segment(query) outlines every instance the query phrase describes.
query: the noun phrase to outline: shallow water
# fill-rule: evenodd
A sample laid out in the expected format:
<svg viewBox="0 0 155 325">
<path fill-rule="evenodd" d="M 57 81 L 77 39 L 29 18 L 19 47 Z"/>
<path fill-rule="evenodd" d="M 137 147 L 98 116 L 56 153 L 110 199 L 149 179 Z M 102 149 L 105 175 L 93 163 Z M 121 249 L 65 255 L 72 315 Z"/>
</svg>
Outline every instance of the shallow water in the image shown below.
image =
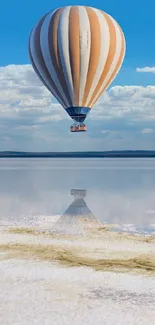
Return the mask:
<svg viewBox="0 0 155 325">
<path fill-rule="evenodd" d="M 155 220 L 155 160 L 146 159 L 13 159 L 0 159 L 0 305 L 0 325 L 28 325 L 32 324 L 45 325 L 89 325 L 100 324 L 111 325 L 115 324 L 124 325 L 154 325 L 155 313 Z"/>
<path fill-rule="evenodd" d="M 50 216 L 62 216 L 73 202 L 69 212 L 69 216 L 92 214 L 96 219 L 105 223 L 116 225 L 118 230 L 122 229 L 127 231 L 145 233 L 155 233 L 155 159 L 0 159 L 0 226 L 8 223 L 15 224 L 26 224 L 30 226 L 35 223 L 40 224 L 40 220 L 46 220 L 46 224 L 50 223 Z M 74 204 L 75 197 L 81 198 L 81 194 L 87 207 L 83 208 L 78 201 Z M 73 192 L 72 189 L 76 189 L 85 190 L 85 194 Z"/>
</svg>

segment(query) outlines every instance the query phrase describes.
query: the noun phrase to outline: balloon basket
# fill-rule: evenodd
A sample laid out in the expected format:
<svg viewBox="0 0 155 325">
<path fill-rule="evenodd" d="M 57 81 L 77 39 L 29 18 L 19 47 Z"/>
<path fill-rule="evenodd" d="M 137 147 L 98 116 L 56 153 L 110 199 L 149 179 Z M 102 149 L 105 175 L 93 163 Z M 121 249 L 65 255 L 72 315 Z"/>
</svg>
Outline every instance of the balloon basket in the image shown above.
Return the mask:
<svg viewBox="0 0 155 325">
<path fill-rule="evenodd" d="M 82 198 L 84 198 L 86 196 L 87 192 L 86 190 L 78 189 L 71 189 L 71 195 L 75 197 Z"/>
<path fill-rule="evenodd" d="M 72 126 L 71 125 L 70 130 L 72 132 L 85 132 L 87 129 L 85 124 L 77 124 Z"/>
</svg>

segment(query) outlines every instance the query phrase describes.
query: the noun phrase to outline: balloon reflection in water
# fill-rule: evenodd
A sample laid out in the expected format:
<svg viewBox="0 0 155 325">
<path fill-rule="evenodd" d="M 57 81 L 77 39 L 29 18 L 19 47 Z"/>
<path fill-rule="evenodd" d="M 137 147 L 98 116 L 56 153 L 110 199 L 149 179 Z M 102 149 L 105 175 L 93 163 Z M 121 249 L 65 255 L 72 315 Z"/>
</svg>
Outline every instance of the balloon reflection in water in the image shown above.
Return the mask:
<svg viewBox="0 0 155 325">
<path fill-rule="evenodd" d="M 76 232 L 83 229 L 91 226 L 91 225 L 96 227 L 97 225 L 98 227 L 101 225 L 99 221 L 97 221 L 90 209 L 88 207 L 84 199 L 86 196 L 87 192 L 86 190 L 76 189 L 71 189 L 71 194 L 74 198 L 73 202 L 70 204 L 68 208 L 55 224 L 54 229 L 56 231 L 71 233 Z"/>
</svg>

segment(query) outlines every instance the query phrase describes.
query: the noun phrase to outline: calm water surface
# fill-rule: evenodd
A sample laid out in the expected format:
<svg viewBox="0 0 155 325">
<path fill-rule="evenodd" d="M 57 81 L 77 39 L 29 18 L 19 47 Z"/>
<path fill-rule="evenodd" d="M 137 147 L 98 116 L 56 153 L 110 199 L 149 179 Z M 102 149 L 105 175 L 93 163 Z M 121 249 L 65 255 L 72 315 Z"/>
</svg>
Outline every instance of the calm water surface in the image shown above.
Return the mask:
<svg viewBox="0 0 155 325">
<path fill-rule="evenodd" d="M 69 207 L 70 214 L 83 214 L 87 211 L 91 212 L 95 218 L 105 223 L 118 225 L 117 228 L 130 231 L 147 232 L 155 232 L 155 159 L 0 159 L 0 225 L 25 223 L 30 224 L 38 218 L 46 218 L 46 223 L 53 216 L 64 214 Z"/>
</svg>

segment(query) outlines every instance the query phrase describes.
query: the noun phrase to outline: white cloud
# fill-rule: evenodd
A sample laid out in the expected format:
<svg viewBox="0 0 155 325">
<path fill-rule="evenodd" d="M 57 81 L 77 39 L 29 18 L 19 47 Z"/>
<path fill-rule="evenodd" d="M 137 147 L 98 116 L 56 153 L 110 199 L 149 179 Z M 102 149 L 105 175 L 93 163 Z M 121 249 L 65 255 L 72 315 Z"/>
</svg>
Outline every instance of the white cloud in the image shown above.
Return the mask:
<svg viewBox="0 0 155 325">
<path fill-rule="evenodd" d="M 6 116 L 12 118 L 27 117 L 27 118 L 31 117 L 34 121 L 39 119 L 43 121 L 69 119 L 68 115 L 57 101 L 53 97 L 47 89 L 41 83 L 31 67 L 31 65 L 10 65 L 5 67 L 0 67 L 0 118 Z M 148 120 L 149 119 L 155 120 L 155 86 L 149 86 L 145 87 L 141 86 L 115 86 L 105 93 L 100 99 L 87 117 L 91 120 L 106 119 L 125 117 L 130 120 L 139 118 Z"/>
<path fill-rule="evenodd" d="M 139 135 L 141 130 L 152 129 L 152 125 L 155 121 L 155 86 L 116 86 L 107 91 L 99 100 L 88 116 L 87 120 L 88 130 L 87 134 L 79 135 L 71 134 L 69 130 L 72 121 L 61 106 L 39 80 L 30 65 L 11 65 L 4 67 L 0 67 L 0 150 L 7 149 L 15 150 L 21 148 L 21 142 L 26 151 L 32 146 L 33 150 L 48 150 L 45 145 L 45 141 L 51 144 L 50 150 L 64 150 L 67 141 L 67 149 L 78 150 L 83 146 L 83 150 L 90 150 L 94 148 L 99 149 L 103 142 L 105 135 L 109 141 L 115 141 L 115 147 L 119 143 L 125 143 L 126 132 L 130 132 L 130 128 L 134 129 L 133 136 L 137 126 Z M 106 142 L 108 149 L 110 143 Z M 7 139 L 8 147 L 5 147 Z M 41 140 L 44 141 L 41 146 Z M 114 142 L 111 142 L 111 148 Z M 57 145 L 58 141 L 61 146 Z"/>
<path fill-rule="evenodd" d="M 104 119 L 121 118 L 125 118 L 129 121 L 143 121 L 141 120 L 148 121 L 155 121 L 155 86 L 149 86 L 145 87 L 141 86 L 116 86 L 112 88 L 102 96 L 92 111 L 94 120 L 100 118 Z M 92 118 L 92 114 L 88 117 Z"/>
<path fill-rule="evenodd" d="M 155 67 L 146 67 L 142 68 L 138 68 L 137 67 L 136 72 L 148 73 L 152 73 L 155 74 Z"/>
<path fill-rule="evenodd" d="M 104 136 L 108 136 L 115 135 L 115 131 L 110 130 L 106 129 L 105 130 L 101 130 L 101 132 Z"/>
<path fill-rule="evenodd" d="M 105 134 L 110 134 L 111 132 L 111 130 L 101 130 L 101 133 L 107 135 Z"/>
<path fill-rule="evenodd" d="M 154 130 L 150 128 L 145 128 L 144 130 L 143 128 L 141 132 L 144 134 L 149 134 L 154 132 Z"/>
<path fill-rule="evenodd" d="M 60 115 L 56 114 L 52 116 L 43 116 L 39 117 L 37 121 L 43 123 L 49 121 L 55 121 L 53 120 L 57 121 L 62 120 L 62 117 Z"/>
</svg>

